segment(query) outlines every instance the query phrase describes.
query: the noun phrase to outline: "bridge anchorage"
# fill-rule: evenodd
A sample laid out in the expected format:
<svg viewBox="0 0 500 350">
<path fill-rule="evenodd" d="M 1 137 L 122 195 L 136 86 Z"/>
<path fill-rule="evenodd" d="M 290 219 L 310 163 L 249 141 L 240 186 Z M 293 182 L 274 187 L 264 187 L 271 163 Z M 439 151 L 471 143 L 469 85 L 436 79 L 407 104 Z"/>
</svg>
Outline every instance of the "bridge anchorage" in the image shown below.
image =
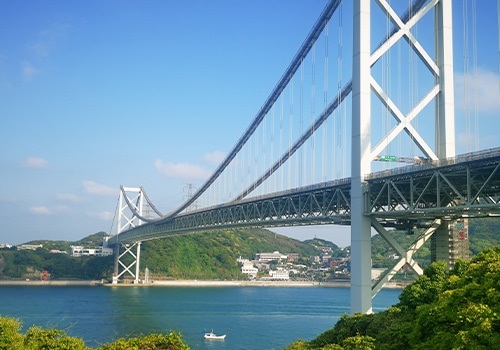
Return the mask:
<svg viewBox="0 0 500 350">
<path fill-rule="evenodd" d="M 452 30 L 452 0 L 414 0 L 408 9 L 393 9 L 403 3 L 397 1 L 390 4 L 385 0 L 353 0 L 352 17 L 352 79 L 346 83 L 339 80 L 339 90 L 314 115 L 311 127 L 289 138 L 291 143 L 265 154 L 277 154 L 276 158 L 250 162 L 247 173 L 253 176 L 244 182 L 242 174 L 233 174 L 249 158 L 254 159 L 257 148 L 251 139 L 254 132 L 260 145 L 264 139 L 275 139 L 266 134 L 275 124 L 266 120 L 277 114 L 283 115 L 283 95 L 296 93 L 305 89 L 289 87 L 296 73 L 302 77 L 305 71 L 301 66 L 339 7 L 341 0 L 332 0 L 327 5 L 283 76 L 243 135 L 219 167 L 191 198 L 171 213 L 163 215 L 153 206 L 141 188 L 121 188 L 118 232 L 107 241 L 115 247 L 115 266 L 114 283 L 127 272 L 139 283 L 140 242 L 177 235 L 229 228 L 264 227 L 335 224 L 351 226 L 351 312 L 372 313 L 372 298 L 406 264 L 421 275 L 422 269 L 414 259 L 415 252 L 430 240 L 433 260 L 446 260 L 451 268 L 457 258 L 468 258 L 468 218 L 500 215 L 500 148 L 455 156 L 455 133 Z M 343 108 L 352 115 L 341 128 L 352 132 L 349 139 L 350 175 L 314 178 L 307 184 L 292 181 L 291 173 L 303 174 L 305 159 L 297 156 L 314 135 L 329 135 L 322 127 L 327 121 L 337 117 L 336 113 Z M 403 101 L 390 90 L 381 77 L 398 65 L 380 64 L 386 57 L 392 55 L 398 45 L 405 45 L 422 67 L 417 77 L 426 76 L 425 82 L 419 85 L 420 92 L 411 102 Z M 401 257 L 377 282 L 371 279 L 371 237 L 373 229 L 379 233 Z M 399 245 L 394 238 L 394 231 L 402 229 L 416 238 L 407 249 Z M 377 39 L 371 20 L 375 12 L 387 22 L 381 41 Z M 418 23 L 433 33 L 430 47 L 422 43 L 414 30 Z M 387 130 L 380 130 L 375 107 L 382 108 L 391 121 Z M 407 150 L 400 156 L 386 156 L 399 138 L 405 141 Z M 205 198 L 215 198 L 222 193 L 221 198 L 187 211 L 192 203 L 202 203 Z M 396 162 L 400 164 L 383 171 L 374 171 L 379 165 Z M 230 178 L 244 183 L 231 194 Z M 415 122 L 421 118 L 429 130 L 419 130 Z M 323 156 L 322 162 L 343 163 L 329 156 Z M 315 170 L 320 167 L 313 162 L 309 168 Z M 417 151 L 411 157 L 410 147 Z M 212 188 L 216 191 L 204 197 Z M 120 246 L 126 251 L 120 255 Z M 403 74 L 398 71 L 391 76 Z M 411 75 L 409 68 L 404 73 Z"/>
</svg>

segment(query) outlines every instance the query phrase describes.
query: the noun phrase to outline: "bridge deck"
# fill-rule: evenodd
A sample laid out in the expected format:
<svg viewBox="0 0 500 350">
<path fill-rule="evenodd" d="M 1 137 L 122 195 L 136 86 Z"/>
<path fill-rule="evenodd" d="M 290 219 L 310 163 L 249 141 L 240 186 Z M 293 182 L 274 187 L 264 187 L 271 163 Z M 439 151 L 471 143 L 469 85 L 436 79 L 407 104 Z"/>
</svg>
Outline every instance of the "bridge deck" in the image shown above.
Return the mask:
<svg viewBox="0 0 500 350">
<path fill-rule="evenodd" d="M 446 217 L 454 218 L 463 216 L 474 217 L 500 214 L 500 147 L 490 150 L 462 155 L 439 162 L 402 167 L 392 170 L 370 174 L 366 179 L 368 184 L 366 214 L 377 218 L 382 225 L 396 227 L 408 225 L 408 221 L 424 221 Z M 248 227 L 268 227 L 322 224 L 350 225 L 350 195 L 351 179 L 348 178 L 271 194 L 264 196 L 245 199 L 160 219 L 121 233 L 110 240 L 110 244 L 156 239 L 169 236 L 187 234 L 225 228 Z"/>
</svg>

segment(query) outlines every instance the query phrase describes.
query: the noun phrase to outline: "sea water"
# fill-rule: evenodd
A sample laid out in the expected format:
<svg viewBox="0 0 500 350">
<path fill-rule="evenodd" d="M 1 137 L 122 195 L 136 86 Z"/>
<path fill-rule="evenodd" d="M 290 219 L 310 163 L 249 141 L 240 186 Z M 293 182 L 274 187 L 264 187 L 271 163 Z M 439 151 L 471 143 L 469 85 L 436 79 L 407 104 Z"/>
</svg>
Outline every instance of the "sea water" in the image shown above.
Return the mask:
<svg viewBox="0 0 500 350">
<path fill-rule="evenodd" d="M 280 349 L 299 339 L 310 340 L 333 326 L 340 317 L 350 309 L 349 288 L 321 287 L 173 287 L 33 286 L 0 286 L 0 315 L 21 319 L 24 331 L 32 325 L 65 330 L 69 335 L 83 338 L 87 346 L 95 347 L 122 337 L 128 337 L 155 332 L 165 333 L 169 331 L 181 332 L 183 340 L 193 349 L 229 349 L 233 350 Z M 374 312 L 381 311 L 398 302 L 399 290 L 385 289 L 373 300 Z M 228 335 L 224 341 L 203 340 L 203 330 Z"/>
</svg>

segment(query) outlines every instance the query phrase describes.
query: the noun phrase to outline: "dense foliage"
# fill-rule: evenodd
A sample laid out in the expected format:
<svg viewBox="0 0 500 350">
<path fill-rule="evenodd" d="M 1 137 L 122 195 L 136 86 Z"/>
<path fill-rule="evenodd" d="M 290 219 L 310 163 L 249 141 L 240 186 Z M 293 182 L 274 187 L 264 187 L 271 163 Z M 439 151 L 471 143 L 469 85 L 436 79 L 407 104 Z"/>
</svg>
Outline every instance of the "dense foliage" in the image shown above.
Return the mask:
<svg viewBox="0 0 500 350">
<path fill-rule="evenodd" d="M 403 290 L 398 304 L 385 311 L 375 314 L 357 314 L 351 317 L 344 315 L 332 329 L 328 330 L 310 342 L 299 341 L 286 348 L 290 350 L 321 349 L 381 349 L 385 350 L 400 349 L 498 349 L 500 342 L 500 246 L 493 249 L 487 249 L 474 257 L 471 262 L 459 261 L 451 271 L 447 272 L 445 262 L 434 262 L 414 283 Z"/>
<path fill-rule="evenodd" d="M 228 230 L 170 237 L 158 240 L 143 242 L 141 250 L 141 274 L 148 267 L 151 278 L 200 279 L 246 279 L 246 275 L 242 275 L 237 262 L 238 257 L 253 259 L 257 253 L 279 251 L 284 254 L 291 253 L 298 253 L 302 259 L 302 263 L 308 264 L 310 255 L 320 255 L 319 247 L 331 247 L 333 257 L 343 257 L 347 253 L 331 242 L 319 239 L 310 240 L 303 242 L 263 229 L 248 229 L 244 230 Z M 105 232 L 100 232 L 75 242 L 53 241 L 33 241 L 29 244 L 42 244 L 44 248 L 33 250 L 0 249 L 0 279 L 39 279 L 42 271 L 47 270 L 51 279 L 80 279 L 91 280 L 110 279 L 113 271 L 113 257 L 72 257 L 68 255 L 50 253 L 50 249 L 69 251 L 70 245 L 97 246 L 101 245 Z M 132 257 L 126 256 L 122 259 L 127 263 L 126 259 Z"/>
<path fill-rule="evenodd" d="M 177 236 L 143 243 L 141 257 L 141 264 L 143 268 L 147 266 L 151 274 L 183 279 L 237 279 L 246 278 L 240 271 L 237 261 L 238 257 L 253 259 L 257 253 L 279 251 L 284 254 L 297 253 L 303 258 L 303 262 L 308 262 L 310 255 L 319 255 L 320 251 L 315 246 L 330 246 L 336 256 L 342 256 L 344 252 L 332 243 L 317 239 L 303 242 L 262 229 L 248 229 L 246 230 L 228 230 L 211 232 L 185 236 Z"/>
<path fill-rule="evenodd" d="M 54 254 L 45 249 L 37 249 L 36 251 L 24 250 L 14 250 L 0 250 L 0 278 L 4 279 L 11 278 L 18 279 L 23 278 L 39 279 L 45 269 L 50 275 L 50 279 L 74 279 L 99 280 L 111 276 L 113 265 L 113 257 L 74 257 L 64 254 Z"/>
<path fill-rule="evenodd" d="M 75 246 L 96 247 L 102 246 L 104 237 L 108 235 L 106 232 L 101 231 L 94 234 L 85 237 L 77 241 L 61 241 L 39 240 L 35 240 L 25 243 L 35 245 L 41 244 L 45 250 L 57 249 L 58 250 L 67 252 L 71 251 L 71 245 Z"/>
<path fill-rule="evenodd" d="M 142 246 L 141 261 L 141 274 L 147 266 L 153 278 L 200 279 L 241 279 L 246 277 L 241 274 L 236 259 L 240 256 L 251 259 L 259 252 L 299 253 L 302 258 L 301 263 L 308 264 L 309 255 L 319 255 L 318 247 L 327 246 L 332 248 L 332 257 L 346 257 L 348 250 L 342 250 L 331 242 L 319 239 L 308 240 L 303 242 L 262 229 L 240 229 L 209 232 L 190 235 L 170 237 L 159 240 L 144 242 Z M 43 244 L 43 248 L 36 251 L 17 251 L 13 249 L 0 249 L 0 279 L 39 278 L 43 270 L 47 270 L 51 275 L 51 279 L 84 279 L 91 280 L 110 279 L 112 275 L 112 257 L 82 257 L 74 258 L 67 255 L 49 253 L 50 248 L 69 252 L 71 244 L 89 247 L 101 246 L 106 232 L 99 232 L 74 242 L 41 240 L 29 242 L 31 244 Z M 497 234 L 500 218 L 469 219 L 470 252 L 472 256 L 486 248 L 500 244 Z M 394 252 L 380 235 L 375 235 L 372 239 L 372 260 L 374 268 L 389 268 L 396 262 L 388 257 Z M 413 257 L 423 267 L 430 266 L 430 245 L 428 241 Z M 418 236 L 395 231 L 393 236 L 401 246 L 408 247 Z M 412 271 L 404 271 L 408 276 L 399 273 L 395 278 L 413 280 L 415 276 Z"/>
<path fill-rule="evenodd" d="M 60 350 L 87 350 L 92 348 L 87 347 L 81 338 L 73 337 L 68 336 L 64 331 L 53 329 L 44 329 L 38 326 L 33 326 L 28 329 L 24 335 L 20 333 L 22 326 L 19 320 L 11 318 L 5 318 L 0 316 L 0 350 L 37 350 L 41 349 Z M 181 335 L 173 332 L 165 335 L 161 334 L 153 334 L 142 337 L 126 339 L 122 338 L 110 343 L 105 344 L 96 349 L 109 350 L 127 350 L 131 349 L 144 350 L 185 350 L 189 349 L 188 345 L 182 342 Z"/>
</svg>

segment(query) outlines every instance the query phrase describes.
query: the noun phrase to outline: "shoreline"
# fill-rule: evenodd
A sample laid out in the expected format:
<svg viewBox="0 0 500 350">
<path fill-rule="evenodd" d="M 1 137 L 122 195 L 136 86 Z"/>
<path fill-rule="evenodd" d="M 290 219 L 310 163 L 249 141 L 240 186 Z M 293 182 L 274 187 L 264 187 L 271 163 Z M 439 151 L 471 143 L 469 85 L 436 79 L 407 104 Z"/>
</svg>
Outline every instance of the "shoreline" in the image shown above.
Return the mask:
<svg viewBox="0 0 500 350">
<path fill-rule="evenodd" d="M 37 280 L 0 280 L 0 287 L 3 286 L 92 286 L 103 285 L 102 281 L 90 280 L 51 280 L 47 281 Z"/>
<path fill-rule="evenodd" d="M 0 287 L 5 286 L 94 286 L 117 287 L 304 287 L 349 288 L 351 283 L 347 281 L 325 282 L 297 281 L 230 281 L 208 280 L 155 280 L 148 283 L 141 283 L 137 284 L 131 283 L 124 283 L 114 284 L 103 281 L 89 280 L 53 280 L 49 281 L 31 280 L 0 280 Z M 383 289 L 402 289 L 409 284 L 394 282 L 389 282 Z"/>
</svg>

